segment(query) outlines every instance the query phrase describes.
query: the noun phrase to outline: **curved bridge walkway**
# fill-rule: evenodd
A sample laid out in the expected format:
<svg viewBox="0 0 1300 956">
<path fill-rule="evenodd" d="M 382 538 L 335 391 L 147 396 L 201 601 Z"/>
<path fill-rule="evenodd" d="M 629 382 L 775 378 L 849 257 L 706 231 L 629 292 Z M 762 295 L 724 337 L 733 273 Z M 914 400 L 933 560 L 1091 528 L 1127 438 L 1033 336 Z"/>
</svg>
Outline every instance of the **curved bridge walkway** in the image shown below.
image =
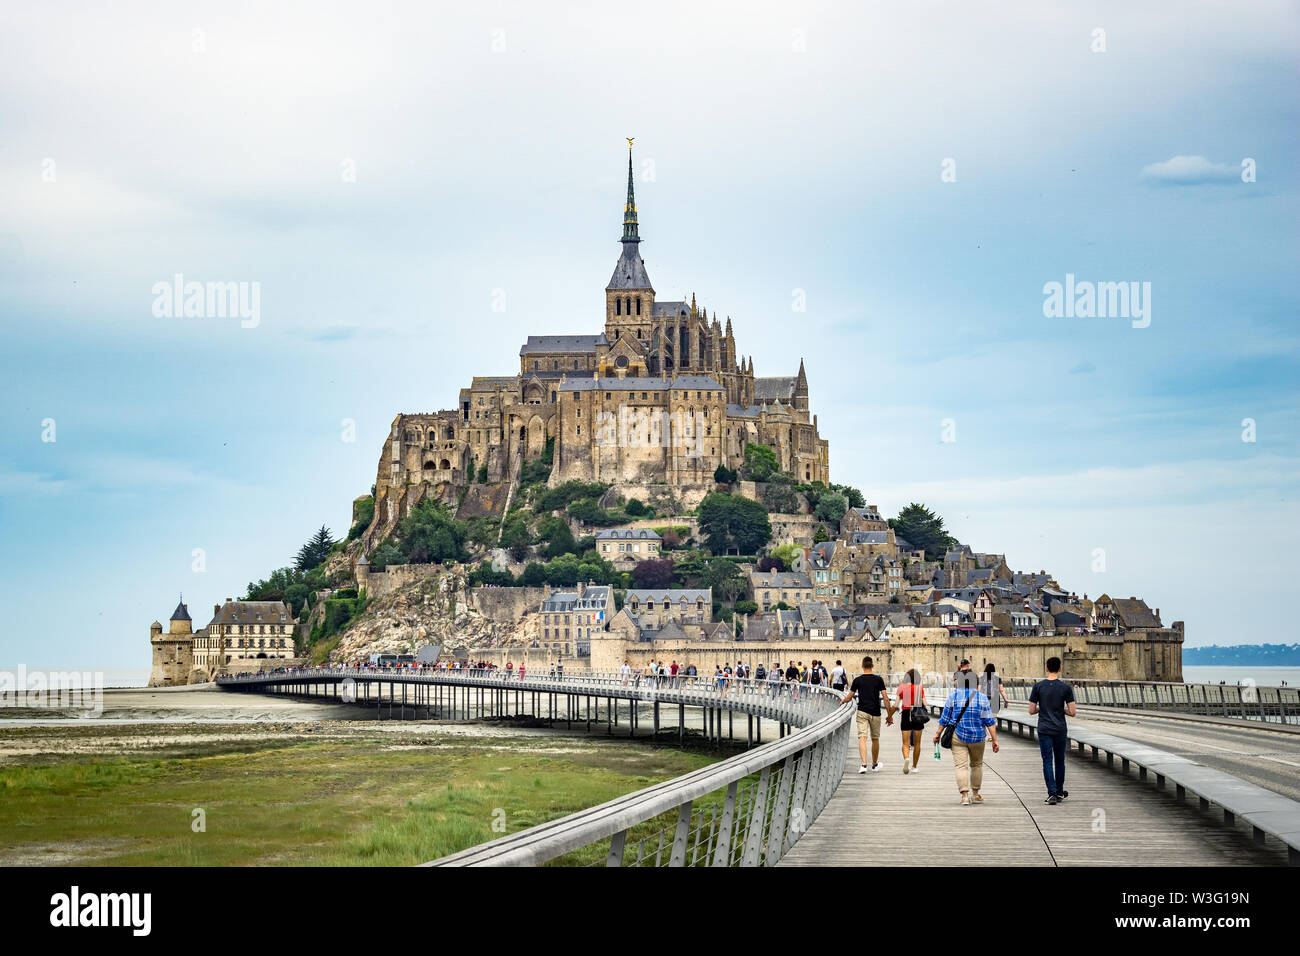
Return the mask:
<svg viewBox="0 0 1300 956">
<path fill-rule="evenodd" d="M 985 751 L 984 804 L 961 807 L 948 750 L 935 762 L 931 720 L 918 770 L 904 775 L 898 726 L 885 728 L 879 772 L 860 774 L 852 721 L 856 706 L 824 688 L 778 682 L 730 681 L 722 686 L 711 677 L 633 680 L 614 674 L 582 674 L 560 679 L 531 674 L 525 682 L 498 672 L 324 668 L 220 679 L 223 690 L 335 699 L 375 707 L 377 716 L 454 719 L 532 716 L 577 730 L 636 735 L 702 731 L 709 742 L 744 741 L 746 751 L 697 772 L 439 860 L 438 865 L 533 865 L 599 842 L 608 865 L 892 865 L 924 859 L 955 865 L 1284 865 L 1300 859 L 1300 771 L 1300 735 L 1292 728 L 1259 729 L 1209 716 L 1178 718 L 1089 707 L 1071 722 L 1065 804 L 1046 807 L 1035 721 L 1016 704 L 999 715 L 1001 752 Z"/>
<path fill-rule="evenodd" d="M 856 740 L 848 753 L 841 784 L 823 811 L 780 865 L 901 865 L 923 858 L 946 865 L 1005 866 L 1287 865 L 1289 849 L 1273 838 L 1262 842 L 1249 825 L 1208 809 L 1171 786 L 1162 791 L 1150 774 L 1100 759 L 1072 747 L 1067 755 L 1065 803 L 1047 807 L 1038 741 L 1011 729 L 1036 723 L 1023 708 L 1014 705 L 1001 713 L 1008 720 L 999 729 L 1000 754 L 985 746 L 983 805 L 960 806 L 950 750 L 933 759 L 936 719 L 927 723 L 918 770 L 902 774 L 901 735 L 896 724 L 883 730 L 880 772 L 859 774 Z M 1256 751 L 1266 752 L 1300 744 L 1300 736 L 1250 729 L 1205 728 L 1191 721 L 1162 717 L 1141 721 L 1144 729 L 1135 733 L 1131 714 L 1118 719 L 1092 709 L 1069 721 L 1071 730 L 1104 732 L 1170 749 L 1172 741 L 1184 746 L 1206 731 L 1254 739 Z M 1300 782 L 1300 758 L 1289 775 L 1293 786 Z M 1266 773 L 1291 768 L 1265 762 Z M 1199 761 L 1198 753 L 1173 758 Z"/>
</svg>

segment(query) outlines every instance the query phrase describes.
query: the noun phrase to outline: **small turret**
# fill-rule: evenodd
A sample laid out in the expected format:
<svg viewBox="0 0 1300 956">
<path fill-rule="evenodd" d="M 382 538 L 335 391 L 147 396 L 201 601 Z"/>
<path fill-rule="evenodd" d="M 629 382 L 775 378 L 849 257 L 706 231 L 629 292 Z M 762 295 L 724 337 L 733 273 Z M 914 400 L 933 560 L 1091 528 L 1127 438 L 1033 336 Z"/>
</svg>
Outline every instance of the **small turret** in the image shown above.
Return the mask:
<svg viewBox="0 0 1300 956">
<path fill-rule="evenodd" d="M 802 357 L 800 363 L 794 391 L 793 404 L 796 409 L 802 411 L 807 412 L 809 408 L 809 387 Z"/>
<path fill-rule="evenodd" d="M 192 621 L 182 597 L 171 617 L 169 623 L 169 634 L 173 635 L 192 634 Z"/>
</svg>

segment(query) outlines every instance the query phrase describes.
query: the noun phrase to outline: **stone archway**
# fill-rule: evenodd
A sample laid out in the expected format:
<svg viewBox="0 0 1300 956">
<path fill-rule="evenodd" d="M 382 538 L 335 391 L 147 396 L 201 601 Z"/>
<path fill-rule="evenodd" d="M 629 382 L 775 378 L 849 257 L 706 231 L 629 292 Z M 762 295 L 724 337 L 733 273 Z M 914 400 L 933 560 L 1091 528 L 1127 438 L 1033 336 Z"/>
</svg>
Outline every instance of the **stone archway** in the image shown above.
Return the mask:
<svg viewBox="0 0 1300 956">
<path fill-rule="evenodd" d="M 540 416 L 534 416 L 529 422 L 526 431 L 526 443 L 521 442 L 521 446 L 526 448 L 527 457 L 533 459 L 540 457 L 544 450 L 546 437 L 546 426 Z"/>
</svg>

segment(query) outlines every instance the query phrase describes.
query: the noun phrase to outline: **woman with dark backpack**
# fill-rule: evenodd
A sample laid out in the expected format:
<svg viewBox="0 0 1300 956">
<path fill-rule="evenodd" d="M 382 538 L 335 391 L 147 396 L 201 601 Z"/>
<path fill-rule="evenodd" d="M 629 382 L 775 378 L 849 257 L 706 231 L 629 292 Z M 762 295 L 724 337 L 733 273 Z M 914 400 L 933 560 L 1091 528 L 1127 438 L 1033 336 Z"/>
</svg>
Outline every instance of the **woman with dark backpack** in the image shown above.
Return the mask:
<svg viewBox="0 0 1300 956">
<path fill-rule="evenodd" d="M 909 669 L 904 676 L 903 681 L 896 690 L 901 712 L 900 730 L 902 737 L 903 773 L 908 774 L 919 767 L 922 743 L 921 736 L 925 724 L 929 719 L 929 715 L 925 707 L 924 690 L 916 669 Z"/>
</svg>

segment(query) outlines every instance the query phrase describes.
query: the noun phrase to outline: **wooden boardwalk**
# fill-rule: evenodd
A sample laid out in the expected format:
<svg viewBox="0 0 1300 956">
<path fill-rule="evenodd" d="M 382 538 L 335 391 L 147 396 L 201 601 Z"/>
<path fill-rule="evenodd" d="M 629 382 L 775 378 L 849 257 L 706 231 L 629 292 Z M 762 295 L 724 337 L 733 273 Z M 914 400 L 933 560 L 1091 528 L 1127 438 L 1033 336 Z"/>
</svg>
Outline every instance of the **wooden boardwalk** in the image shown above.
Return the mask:
<svg viewBox="0 0 1300 956">
<path fill-rule="evenodd" d="M 995 754 L 986 746 L 982 805 L 960 806 L 950 751 L 935 762 L 932 739 L 936 721 L 928 723 L 919 769 L 905 776 L 902 771 L 901 738 L 897 725 L 885 728 L 881 748 L 881 771 L 859 775 L 856 739 L 851 746 L 843 780 L 830 802 L 780 864 L 790 866 L 992 865 L 999 866 L 1287 865 L 1287 855 L 1275 845 L 1255 846 L 1247 829 L 1223 825 L 1217 811 L 1201 812 L 1194 801 L 1181 804 L 1151 783 L 1078 757 L 1073 750 L 1067 756 L 1066 786 L 1070 799 L 1057 806 L 1044 806 L 1045 791 L 1038 743 L 1011 733 L 1000 733 L 1001 753 Z"/>
</svg>

